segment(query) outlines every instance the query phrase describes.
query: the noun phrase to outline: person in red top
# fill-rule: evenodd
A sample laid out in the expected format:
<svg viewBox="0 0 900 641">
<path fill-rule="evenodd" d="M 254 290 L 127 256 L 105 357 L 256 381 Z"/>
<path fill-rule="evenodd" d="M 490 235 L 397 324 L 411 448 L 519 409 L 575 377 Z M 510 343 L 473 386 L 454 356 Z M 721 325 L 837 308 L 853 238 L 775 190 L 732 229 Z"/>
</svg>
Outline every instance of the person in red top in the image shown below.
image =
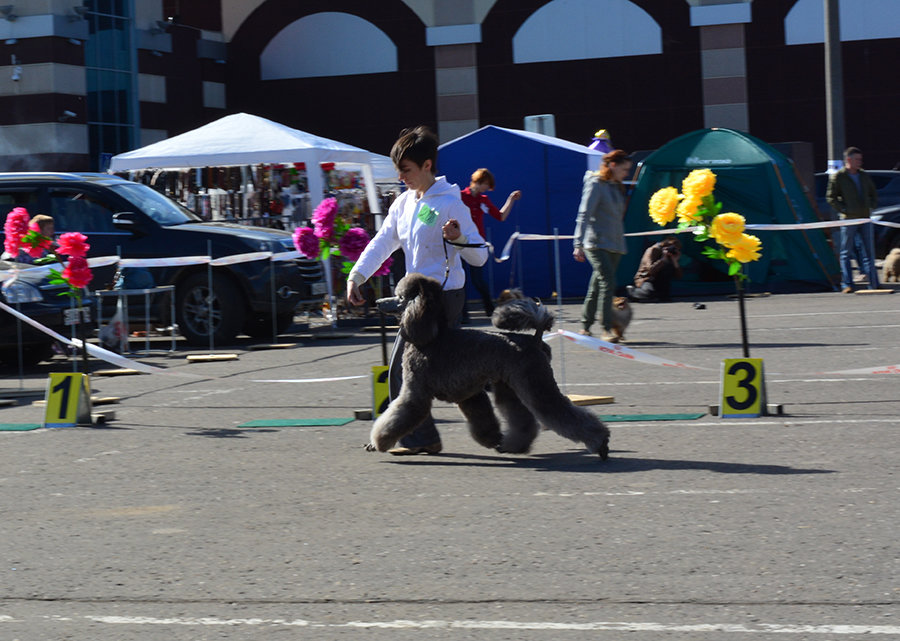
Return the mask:
<svg viewBox="0 0 900 641">
<path fill-rule="evenodd" d="M 469 187 L 462 190 L 460 195 L 463 202 L 469 207 L 472 219 L 483 239 L 485 237 L 484 217 L 485 213 L 502 222 L 507 218 L 515 202 L 521 198 L 521 191 L 517 190 L 510 193 L 503 206 L 498 209 L 487 196 L 486 192 L 491 191 L 496 187 L 493 174 L 487 168 L 479 168 L 472 175 Z M 486 314 L 491 317 L 494 309 L 494 303 L 488 286 L 485 280 L 482 267 L 467 264 L 470 280 L 481 296 Z M 468 315 L 466 310 L 465 316 L 467 320 Z"/>
</svg>

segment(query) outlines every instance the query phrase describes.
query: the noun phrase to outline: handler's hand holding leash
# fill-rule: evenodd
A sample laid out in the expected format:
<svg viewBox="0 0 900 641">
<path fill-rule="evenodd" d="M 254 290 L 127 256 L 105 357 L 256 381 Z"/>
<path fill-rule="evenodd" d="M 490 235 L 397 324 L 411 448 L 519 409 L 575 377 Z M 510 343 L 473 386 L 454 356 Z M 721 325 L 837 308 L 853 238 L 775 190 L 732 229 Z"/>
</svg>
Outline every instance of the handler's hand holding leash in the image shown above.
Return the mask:
<svg viewBox="0 0 900 641">
<path fill-rule="evenodd" d="M 458 219 L 449 219 L 442 227 L 443 238 L 451 242 L 457 240 L 461 234 Z"/>
</svg>

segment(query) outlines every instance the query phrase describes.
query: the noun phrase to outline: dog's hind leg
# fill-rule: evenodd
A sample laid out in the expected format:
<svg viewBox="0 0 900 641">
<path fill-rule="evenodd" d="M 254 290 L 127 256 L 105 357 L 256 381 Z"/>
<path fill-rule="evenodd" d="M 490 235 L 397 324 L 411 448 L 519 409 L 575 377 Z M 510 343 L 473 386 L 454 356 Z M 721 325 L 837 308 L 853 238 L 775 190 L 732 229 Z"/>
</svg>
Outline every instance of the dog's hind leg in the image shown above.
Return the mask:
<svg viewBox="0 0 900 641">
<path fill-rule="evenodd" d="M 375 422 L 371 431 L 369 449 L 374 448 L 381 452 L 385 452 L 395 445 L 399 439 L 410 433 L 428 417 L 432 406 L 432 398 L 428 397 L 417 397 L 409 392 L 404 384 L 398 397 L 390 403 L 387 409 Z"/>
<path fill-rule="evenodd" d="M 465 417 L 467 421 L 470 433 L 474 440 L 486 448 L 495 448 L 500 444 L 502 437 L 499 422 L 495 414 L 488 394 L 484 390 L 458 403 L 458 407 Z"/>
<path fill-rule="evenodd" d="M 553 377 L 549 364 L 545 371 L 540 374 L 534 371 L 534 376 L 522 377 L 510 382 L 520 399 L 533 413 L 542 425 L 568 439 L 584 443 L 588 450 L 599 455 L 602 460 L 607 460 L 609 449 L 608 443 L 610 434 L 608 429 L 596 415 L 585 409 L 577 406 L 561 393 Z"/>
<path fill-rule="evenodd" d="M 520 400 L 513 390 L 507 384 L 497 381 L 494 385 L 495 399 L 498 410 L 506 422 L 507 428 L 503 436 L 502 443 L 497 447 L 498 451 L 510 453 L 528 453 L 539 431 L 539 426 L 534 416 Z"/>
</svg>

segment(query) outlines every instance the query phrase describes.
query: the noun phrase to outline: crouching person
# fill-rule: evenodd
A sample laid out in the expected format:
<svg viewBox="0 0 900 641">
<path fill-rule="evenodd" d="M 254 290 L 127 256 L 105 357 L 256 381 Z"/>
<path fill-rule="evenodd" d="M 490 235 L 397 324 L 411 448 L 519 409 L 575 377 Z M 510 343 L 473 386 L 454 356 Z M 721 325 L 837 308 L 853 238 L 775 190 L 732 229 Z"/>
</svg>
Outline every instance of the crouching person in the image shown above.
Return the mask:
<svg viewBox="0 0 900 641">
<path fill-rule="evenodd" d="M 643 255 L 637 272 L 634 278 L 634 285 L 627 287 L 628 296 L 632 301 L 641 302 L 664 302 L 670 300 L 671 285 L 672 281 L 682 276 L 682 271 L 678 261 L 681 255 L 681 243 L 675 236 L 669 236 L 648 248 Z"/>
</svg>

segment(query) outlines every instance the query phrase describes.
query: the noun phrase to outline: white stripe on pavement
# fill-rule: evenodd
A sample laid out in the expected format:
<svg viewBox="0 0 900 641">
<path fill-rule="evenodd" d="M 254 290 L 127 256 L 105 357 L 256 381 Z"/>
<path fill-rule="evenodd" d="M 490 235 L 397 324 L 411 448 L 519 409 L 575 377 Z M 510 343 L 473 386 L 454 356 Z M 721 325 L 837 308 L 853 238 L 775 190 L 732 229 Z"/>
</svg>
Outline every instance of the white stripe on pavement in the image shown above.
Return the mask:
<svg viewBox="0 0 900 641">
<path fill-rule="evenodd" d="M 114 616 L 84 616 L 80 618 L 91 622 L 122 625 L 191 626 L 269 626 L 335 628 L 396 629 L 420 630 L 425 629 L 464 630 L 558 630 L 639 632 L 748 633 L 817 634 L 840 635 L 900 635 L 900 626 L 888 625 L 831 624 L 826 625 L 761 623 L 757 624 L 706 623 L 694 624 L 671 624 L 655 622 L 524 622 L 501 620 L 404 620 L 382 621 L 350 621 L 343 623 L 327 623 L 298 619 L 230 618 L 208 617 L 193 618 L 189 617 L 135 617 L 118 615 Z M 77 617 L 48 617 L 69 622 L 77 621 Z M 17 621 L 11 617 L 1 616 L 0 623 Z"/>
</svg>

